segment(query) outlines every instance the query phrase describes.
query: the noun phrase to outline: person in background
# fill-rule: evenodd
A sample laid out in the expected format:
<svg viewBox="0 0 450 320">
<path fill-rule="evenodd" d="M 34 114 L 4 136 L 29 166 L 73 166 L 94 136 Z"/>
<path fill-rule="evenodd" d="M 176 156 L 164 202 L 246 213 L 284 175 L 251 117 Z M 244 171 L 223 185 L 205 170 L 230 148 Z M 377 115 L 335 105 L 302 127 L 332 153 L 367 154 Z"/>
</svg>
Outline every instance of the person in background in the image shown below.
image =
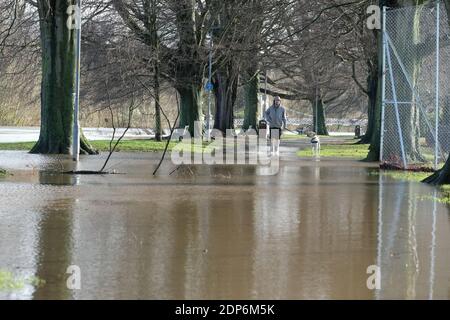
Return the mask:
<svg viewBox="0 0 450 320">
<path fill-rule="evenodd" d="M 272 154 L 279 155 L 279 151 L 280 141 L 282 135 L 282 131 L 287 128 L 287 117 L 285 108 L 281 105 L 282 101 L 280 97 L 276 96 L 274 99 L 273 105 L 265 111 L 264 115 L 264 119 L 268 122 L 270 129 L 271 150 Z"/>
</svg>

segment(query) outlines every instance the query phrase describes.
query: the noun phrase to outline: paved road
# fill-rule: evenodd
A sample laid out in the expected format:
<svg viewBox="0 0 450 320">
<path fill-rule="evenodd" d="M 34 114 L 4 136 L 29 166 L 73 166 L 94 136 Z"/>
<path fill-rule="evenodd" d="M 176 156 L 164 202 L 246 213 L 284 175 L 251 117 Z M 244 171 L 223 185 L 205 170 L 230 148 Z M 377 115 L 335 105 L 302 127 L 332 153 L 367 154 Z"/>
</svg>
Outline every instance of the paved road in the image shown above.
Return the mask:
<svg viewBox="0 0 450 320">
<path fill-rule="evenodd" d="M 37 141 L 39 137 L 39 127 L 0 127 L 0 143 L 27 142 Z M 113 130 L 109 128 L 84 128 L 83 131 L 86 137 L 90 140 L 110 140 Z M 140 129 L 130 129 L 125 137 L 127 139 L 149 139 L 155 137 L 150 130 Z M 341 133 L 338 132 L 334 133 L 329 133 L 333 136 L 349 136 L 349 133 Z M 124 129 L 117 129 L 116 136 L 119 136 L 123 133 Z M 290 134 L 288 131 L 286 134 Z"/>
<path fill-rule="evenodd" d="M 0 143 L 25 142 L 37 141 L 39 137 L 39 127 L 0 127 Z M 86 137 L 90 140 L 108 140 L 112 137 L 113 130 L 108 128 L 84 128 L 83 131 Z M 146 130 L 140 129 L 130 129 L 127 133 L 126 138 L 151 138 L 155 136 L 150 133 L 152 132 Z M 119 136 L 123 134 L 124 129 L 117 129 L 116 136 Z"/>
</svg>

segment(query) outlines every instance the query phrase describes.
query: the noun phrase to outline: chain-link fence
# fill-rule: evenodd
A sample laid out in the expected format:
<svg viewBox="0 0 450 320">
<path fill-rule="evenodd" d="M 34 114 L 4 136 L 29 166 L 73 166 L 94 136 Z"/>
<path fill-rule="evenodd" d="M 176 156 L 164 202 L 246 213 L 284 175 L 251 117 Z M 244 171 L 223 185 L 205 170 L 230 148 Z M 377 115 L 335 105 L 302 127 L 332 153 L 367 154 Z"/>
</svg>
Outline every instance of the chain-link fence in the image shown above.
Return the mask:
<svg viewBox="0 0 450 320">
<path fill-rule="evenodd" d="M 381 159 L 383 162 L 399 165 L 406 168 L 419 164 L 437 167 L 445 161 L 450 150 L 450 63 L 450 48 L 448 19 L 444 4 L 439 2 L 433 2 L 429 4 L 397 9 L 384 9 L 383 30 L 383 56 L 384 66 Z"/>
</svg>

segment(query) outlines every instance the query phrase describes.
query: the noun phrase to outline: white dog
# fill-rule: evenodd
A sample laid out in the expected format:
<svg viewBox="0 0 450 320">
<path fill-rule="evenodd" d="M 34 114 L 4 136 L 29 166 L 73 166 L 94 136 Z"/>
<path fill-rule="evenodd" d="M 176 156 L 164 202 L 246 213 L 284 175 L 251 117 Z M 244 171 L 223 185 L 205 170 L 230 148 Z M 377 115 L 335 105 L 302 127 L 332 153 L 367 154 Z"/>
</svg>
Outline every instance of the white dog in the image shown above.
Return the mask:
<svg viewBox="0 0 450 320">
<path fill-rule="evenodd" d="M 320 151 L 321 147 L 320 143 L 320 139 L 315 132 L 308 132 L 307 136 L 312 139 L 311 140 L 311 141 L 313 157 L 318 158 L 320 155 Z"/>
</svg>

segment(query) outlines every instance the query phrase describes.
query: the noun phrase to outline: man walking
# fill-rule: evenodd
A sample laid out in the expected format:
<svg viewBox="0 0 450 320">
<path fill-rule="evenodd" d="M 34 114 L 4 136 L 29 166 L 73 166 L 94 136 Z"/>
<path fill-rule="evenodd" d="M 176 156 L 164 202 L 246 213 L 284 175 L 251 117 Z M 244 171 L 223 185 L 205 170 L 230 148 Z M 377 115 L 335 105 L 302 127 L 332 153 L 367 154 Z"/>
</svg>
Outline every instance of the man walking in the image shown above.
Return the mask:
<svg viewBox="0 0 450 320">
<path fill-rule="evenodd" d="M 283 129 L 286 129 L 287 125 L 287 119 L 285 107 L 281 106 L 281 99 L 278 95 L 274 99 L 273 105 L 264 113 L 264 118 L 268 123 L 270 127 L 270 132 L 271 148 L 272 154 L 279 155 L 279 151 L 280 141 Z"/>
</svg>

